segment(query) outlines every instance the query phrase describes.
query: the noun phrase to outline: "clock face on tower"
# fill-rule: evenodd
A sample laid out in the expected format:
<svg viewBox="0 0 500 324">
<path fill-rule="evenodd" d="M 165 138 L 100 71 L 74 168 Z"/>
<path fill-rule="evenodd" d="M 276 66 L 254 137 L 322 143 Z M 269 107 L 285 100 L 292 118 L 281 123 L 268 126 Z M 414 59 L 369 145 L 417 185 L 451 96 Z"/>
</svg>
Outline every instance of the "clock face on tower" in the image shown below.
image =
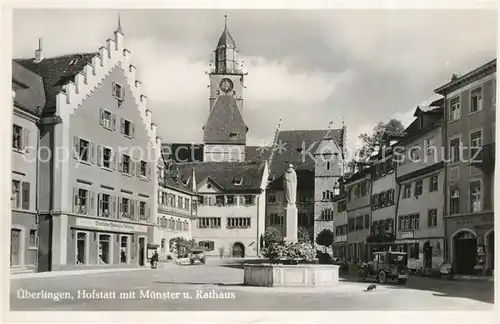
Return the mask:
<svg viewBox="0 0 500 324">
<path fill-rule="evenodd" d="M 219 86 L 222 91 L 226 93 L 231 91 L 233 88 L 233 83 L 230 79 L 226 78 L 223 78 L 220 83 Z"/>
</svg>

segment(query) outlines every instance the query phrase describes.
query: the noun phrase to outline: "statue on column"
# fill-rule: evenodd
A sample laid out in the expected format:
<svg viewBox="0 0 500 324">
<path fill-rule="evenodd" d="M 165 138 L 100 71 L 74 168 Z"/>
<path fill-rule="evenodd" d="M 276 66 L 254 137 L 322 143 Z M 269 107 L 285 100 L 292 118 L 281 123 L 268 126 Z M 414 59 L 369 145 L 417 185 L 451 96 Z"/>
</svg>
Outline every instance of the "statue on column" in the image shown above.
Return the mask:
<svg viewBox="0 0 500 324">
<path fill-rule="evenodd" d="M 296 201 L 297 185 L 297 177 L 292 164 L 289 164 L 288 168 L 285 173 L 284 176 L 284 186 L 285 198 L 287 203 L 295 205 Z"/>
</svg>

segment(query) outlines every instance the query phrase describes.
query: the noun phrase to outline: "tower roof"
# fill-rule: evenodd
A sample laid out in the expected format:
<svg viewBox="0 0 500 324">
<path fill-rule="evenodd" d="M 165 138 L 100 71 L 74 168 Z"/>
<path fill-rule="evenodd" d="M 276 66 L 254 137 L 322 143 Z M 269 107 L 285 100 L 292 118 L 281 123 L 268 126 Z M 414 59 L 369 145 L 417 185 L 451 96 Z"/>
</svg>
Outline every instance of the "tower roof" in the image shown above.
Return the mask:
<svg viewBox="0 0 500 324">
<path fill-rule="evenodd" d="M 235 48 L 236 46 L 235 42 L 227 27 L 227 15 L 225 15 L 225 25 L 224 30 L 221 35 L 218 42 L 217 47 L 217 48 L 222 47 L 222 46 Z"/>
<path fill-rule="evenodd" d="M 246 136 L 248 129 L 244 122 L 242 115 L 237 105 L 236 100 L 233 96 L 227 96 L 223 95 L 218 97 L 204 127 L 204 143 L 233 144 L 246 144 Z"/>
</svg>

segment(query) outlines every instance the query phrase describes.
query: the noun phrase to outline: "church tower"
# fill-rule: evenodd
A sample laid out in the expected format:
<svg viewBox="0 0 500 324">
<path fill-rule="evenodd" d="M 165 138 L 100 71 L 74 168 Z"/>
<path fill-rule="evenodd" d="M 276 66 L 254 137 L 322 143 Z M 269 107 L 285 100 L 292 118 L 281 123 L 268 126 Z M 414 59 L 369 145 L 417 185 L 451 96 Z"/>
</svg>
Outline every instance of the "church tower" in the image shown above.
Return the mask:
<svg viewBox="0 0 500 324">
<path fill-rule="evenodd" d="M 243 120 L 243 100 L 242 93 L 244 86 L 243 81 L 246 74 L 243 71 L 242 66 L 238 58 L 238 53 L 235 42 L 228 29 L 227 22 L 227 16 L 225 16 L 225 26 L 216 47 L 214 65 L 209 74 L 210 83 L 209 115 L 203 128 L 204 136 L 204 160 L 207 162 L 240 162 L 245 161 L 246 140 L 246 136 L 248 129 Z"/>
</svg>

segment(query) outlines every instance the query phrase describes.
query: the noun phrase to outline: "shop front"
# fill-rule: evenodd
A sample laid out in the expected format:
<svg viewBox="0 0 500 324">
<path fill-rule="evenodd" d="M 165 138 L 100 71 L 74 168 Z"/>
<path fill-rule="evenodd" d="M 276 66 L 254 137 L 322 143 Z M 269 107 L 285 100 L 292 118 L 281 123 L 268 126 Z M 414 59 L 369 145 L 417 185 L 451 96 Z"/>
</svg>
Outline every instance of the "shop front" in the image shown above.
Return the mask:
<svg viewBox="0 0 500 324">
<path fill-rule="evenodd" d="M 472 215 L 463 215 L 456 217 L 450 217 L 446 219 L 447 225 L 448 251 L 449 259 L 451 259 L 453 269 L 457 274 L 470 275 L 492 275 L 494 268 L 494 213 L 483 213 Z"/>
<path fill-rule="evenodd" d="M 67 248 L 67 256 L 65 265 L 57 266 L 52 270 L 67 270 L 84 268 L 111 267 L 117 268 L 122 267 L 138 267 L 147 265 L 147 242 L 148 226 L 139 224 L 121 222 L 116 220 L 112 220 L 77 217 L 68 217 Z"/>
<path fill-rule="evenodd" d="M 402 232 L 399 239 L 395 241 L 396 250 L 400 252 L 404 252 L 408 254 L 408 267 L 413 270 L 422 269 L 437 269 L 444 261 L 444 238 L 429 237 L 423 238 L 414 237 L 414 232 Z"/>
</svg>

